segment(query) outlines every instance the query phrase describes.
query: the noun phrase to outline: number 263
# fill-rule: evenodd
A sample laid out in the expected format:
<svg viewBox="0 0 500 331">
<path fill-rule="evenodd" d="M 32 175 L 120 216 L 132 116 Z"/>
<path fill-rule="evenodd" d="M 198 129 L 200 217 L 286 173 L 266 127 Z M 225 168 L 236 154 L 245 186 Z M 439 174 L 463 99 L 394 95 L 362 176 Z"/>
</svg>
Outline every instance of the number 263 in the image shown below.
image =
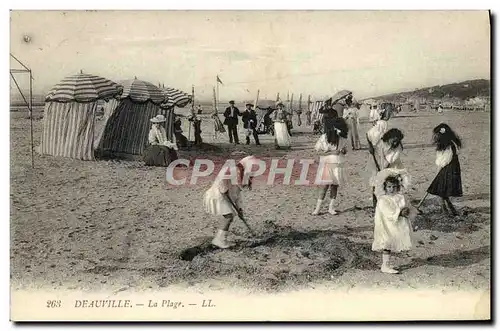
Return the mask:
<svg viewBox="0 0 500 331">
<path fill-rule="evenodd" d="M 61 301 L 59 300 L 50 300 L 48 301 L 47 302 L 47 308 L 57 308 L 61 307 Z"/>
</svg>

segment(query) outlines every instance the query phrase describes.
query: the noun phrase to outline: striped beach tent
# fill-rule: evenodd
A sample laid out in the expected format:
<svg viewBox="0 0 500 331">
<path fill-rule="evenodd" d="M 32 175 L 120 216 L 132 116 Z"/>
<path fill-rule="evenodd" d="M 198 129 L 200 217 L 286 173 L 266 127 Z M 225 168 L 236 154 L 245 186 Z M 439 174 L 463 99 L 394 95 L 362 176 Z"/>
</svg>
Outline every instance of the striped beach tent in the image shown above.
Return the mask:
<svg viewBox="0 0 500 331">
<path fill-rule="evenodd" d="M 94 160 L 94 146 L 95 116 L 98 100 L 109 100 L 121 94 L 123 89 L 119 84 L 99 76 L 80 73 L 76 75 L 65 78 L 50 90 L 45 99 L 42 140 L 39 150 L 41 154 L 73 158 L 83 160 Z"/>
<path fill-rule="evenodd" d="M 163 113 L 160 106 L 165 100 L 165 95 L 163 91 L 154 84 L 135 79 L 120 82 L 123 86 L 123 94 L 119 97 L 120 100 L 116 107 L 111 113 L 104 128 L 98 147 L 100 154 L 110 156 L 123 154 L 134 155 L 142 155 L 148 144 L 148 134 L 151 127 L 150 119 L 159 114 Z M 174 133 L 174 115 L 173 108 L 166 110 L 166 118 L 165 127 L 168 139 L 172 140 Z"/>
</svg>

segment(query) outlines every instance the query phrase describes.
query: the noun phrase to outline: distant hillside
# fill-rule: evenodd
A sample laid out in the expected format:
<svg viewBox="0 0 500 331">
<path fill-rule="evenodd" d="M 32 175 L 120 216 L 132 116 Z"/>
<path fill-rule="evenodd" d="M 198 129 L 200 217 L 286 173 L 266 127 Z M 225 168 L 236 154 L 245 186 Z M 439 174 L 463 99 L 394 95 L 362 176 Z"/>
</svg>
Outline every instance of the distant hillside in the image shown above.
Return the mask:
<svg viewBox="0 0 500 331">
<path fill-rule="evenodd" d="M 424 99 L 428 101 L 444 99 L 457 99 L 463 101 L 477 97 L 489 98 L 491 93 L 490 88 L 490 80 L 479 79 L 477 80 L 470 80 L 458 83 L 449 84 L 445 85 L 428 87 L 406 92 L 396 93 L 375 97 L 371 98 L 378 100 L 382 99 L 391 102 L 404 102 L 410 99 L 418 98 L 419 99 Z"/>
</svg>

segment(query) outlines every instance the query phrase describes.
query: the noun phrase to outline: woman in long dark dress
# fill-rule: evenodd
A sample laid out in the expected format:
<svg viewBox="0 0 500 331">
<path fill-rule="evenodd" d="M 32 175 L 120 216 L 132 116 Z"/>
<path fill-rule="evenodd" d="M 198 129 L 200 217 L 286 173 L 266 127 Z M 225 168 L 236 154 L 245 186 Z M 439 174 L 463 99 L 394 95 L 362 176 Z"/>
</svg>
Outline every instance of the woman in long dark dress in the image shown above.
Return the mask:
<svg viewBox="0 0 500 331">
<path fill-rule="evenodd" d="M 174 122 L 174 133 L 176 138 L 177 144 L 180 148 L 183 148 L 188 146 L 188 138 L 183 135 L 182 124 L 180 117 L 176 116 L 176 118 Z"/>
<path fill-rule="evenodd" d="M 151 119 L 152 127 L 149 133 L 148 138 L 150 145 L 144 152 L 143 160 L 147 166 L 161 166 L 165 167 L 178 158 L 177 152 L 178 148 L 175 141 L 175 135 L 173 142 L 167 139 L 165 128 L 160 124 L 166 121 L 165 117 L 162 115 L 158 115 Z"/>
<path fill-rule="evenodd" d="M 436 146 L 437 151 L 436 156 L 436 164 L 440 170 L 427 191 L 430 194 L 441 197 L 441 206 L 443 213 L 447 214 L 451 213 L 456 216 L 458 212 L 450 201 L 450 197 L 459 197 L 463 196 L 460 164 L 458 156 L 458 151 L 462 146 L 461 140 L 447 124 L 442 123 L 433 129 L 433 142 Z"/>
</svg>

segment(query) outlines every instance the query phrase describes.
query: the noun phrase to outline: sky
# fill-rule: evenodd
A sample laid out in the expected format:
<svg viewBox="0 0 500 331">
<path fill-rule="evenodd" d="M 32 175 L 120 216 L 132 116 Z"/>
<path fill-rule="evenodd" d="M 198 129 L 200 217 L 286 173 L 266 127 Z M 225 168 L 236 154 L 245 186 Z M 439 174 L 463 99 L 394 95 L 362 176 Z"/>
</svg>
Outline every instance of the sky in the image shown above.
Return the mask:
<svg viewBox="0 0 500 331">
<path fill-rule="evenodd" d="M 304 99 L 310 94 L 313 98 L 323 98 L 343 89 L 351 90 L 358 99 L 430 86 L 481 78 L 490 79 L 490 29 L 488 11 L 230 11 L 11 11 L 10 52 L 34 71 L 34 93 L 45 93 L 63 78 L 81 72 L 99 75 L 115 81 L 137 78 L 156 84 L 161 83 L 190 93 L 194 84 L 197 100 L 210 99 L 218 74 L 223 83 L 219 88 L 220 100 L 253 100 L 260 89 L 260 98 L 274 99 L 278 91 L 283 99 L 287 93 L 293 94 L 296 100 L 301 92 Z M 27 78 L 17 78 L 23 89 L 29 86 Z M 20 68 L 18 64 L 11 60 L 11 68 Z"/>
</svg>

